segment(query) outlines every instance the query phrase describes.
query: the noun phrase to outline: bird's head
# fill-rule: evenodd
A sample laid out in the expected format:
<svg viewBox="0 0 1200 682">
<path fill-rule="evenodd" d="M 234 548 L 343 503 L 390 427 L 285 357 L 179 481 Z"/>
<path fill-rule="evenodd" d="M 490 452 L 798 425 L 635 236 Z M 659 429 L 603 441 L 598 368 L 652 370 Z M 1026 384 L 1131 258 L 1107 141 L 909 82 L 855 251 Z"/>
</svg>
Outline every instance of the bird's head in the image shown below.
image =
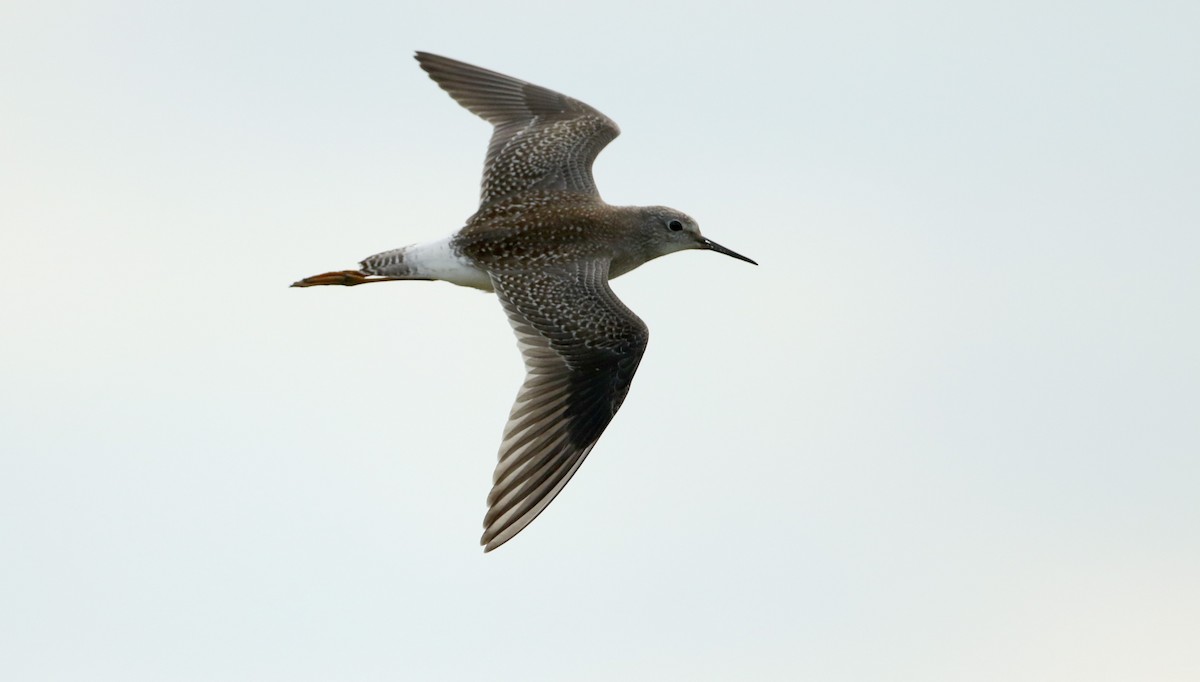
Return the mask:
<svg viewBox="0 0 1200 682">
<path fill-rule="evenodd" d="M 666 207 L 657 206 L 644 208 L 642 215 L 642 233 L 649 243 L 653 252 L 652 258 L 683 250 L 696 249 L 712 250 L 752 264 L 757 265 L 755 261 L 722 246 L 703 236 L 695 220 L 682 212 Z"/>
</svg>

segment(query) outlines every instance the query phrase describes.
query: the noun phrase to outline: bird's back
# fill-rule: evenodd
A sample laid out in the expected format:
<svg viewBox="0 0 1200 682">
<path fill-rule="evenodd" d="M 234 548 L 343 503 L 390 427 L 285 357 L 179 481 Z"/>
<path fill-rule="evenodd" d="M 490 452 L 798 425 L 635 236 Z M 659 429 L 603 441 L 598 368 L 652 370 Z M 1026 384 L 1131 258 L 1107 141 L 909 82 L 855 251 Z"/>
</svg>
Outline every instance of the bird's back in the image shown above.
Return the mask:
<svg viewBox="0 0 1200 682">
<path fill-rule="evenodd" d="M 453 242 L 457 251 L 484 269 L 502 271 L 548 267 L 589 259 L 614 257 L 617 248 L 636 227 L 636 221 L 629 208 L 608 206 L 596 196 L 560 191 L 532 191 L 491 204 L 480 209 L 455 236 Z"/>
</svg>

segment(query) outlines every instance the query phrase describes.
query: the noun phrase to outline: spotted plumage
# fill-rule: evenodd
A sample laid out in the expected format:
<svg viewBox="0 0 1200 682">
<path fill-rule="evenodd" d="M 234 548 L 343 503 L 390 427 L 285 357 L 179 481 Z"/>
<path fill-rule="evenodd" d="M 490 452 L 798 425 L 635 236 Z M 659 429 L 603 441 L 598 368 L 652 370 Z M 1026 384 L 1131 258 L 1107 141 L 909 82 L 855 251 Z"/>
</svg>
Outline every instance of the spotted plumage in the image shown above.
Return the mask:
<svg viewBox="0 0 1200 682">
<path fill-rule="evenodd" d="M 361 270 L 333 272 L 306 278 L 292 286 L 347 285 L 396 280 L 441 280 L 496 293 L 515 332 L 527 372 L 504 431 L 481 541 L 487 552 L 503 544 L 525 528 L 555 498 L 589 454 L 623 402 L 648 341 L 648 328 L 611 290 L 607 281 L 662 255 L 686 249 L 706 249 L 754 262 L 703 237 L 691 217 L 668 207 L 615 207 L 602 202 L 592 177 L 592 163 L 600 151 L 620 133 L 616 124 L 593 107 L 545 88 L 444 57 L 418 51 L 417 60 L 431 78 L 463 106 L 494 126 L 486 157 L 478 211 L 452 237 L 384 252 L 362 260 Z"/>
</svg>

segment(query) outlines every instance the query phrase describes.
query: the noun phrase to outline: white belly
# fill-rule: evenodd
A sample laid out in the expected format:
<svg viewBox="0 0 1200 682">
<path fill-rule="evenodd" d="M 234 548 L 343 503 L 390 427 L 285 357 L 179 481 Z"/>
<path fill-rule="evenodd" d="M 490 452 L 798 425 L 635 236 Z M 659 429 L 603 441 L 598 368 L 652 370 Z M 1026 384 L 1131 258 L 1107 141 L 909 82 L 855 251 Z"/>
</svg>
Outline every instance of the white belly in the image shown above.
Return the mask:
<svg viewBox="0 0 1200 682">
<path fill-rule="evenodd" d="M 449 282 L 457 285 L 481 289 L 487 291 L 493 291 L 491 280 L 485 271 L 473 265 L 466 259 L 454 253 L 450 245 L 451 237 L 439 240 L 410 246 L 404 250 L 404 264 L 416 275 Z"/>
</svg>

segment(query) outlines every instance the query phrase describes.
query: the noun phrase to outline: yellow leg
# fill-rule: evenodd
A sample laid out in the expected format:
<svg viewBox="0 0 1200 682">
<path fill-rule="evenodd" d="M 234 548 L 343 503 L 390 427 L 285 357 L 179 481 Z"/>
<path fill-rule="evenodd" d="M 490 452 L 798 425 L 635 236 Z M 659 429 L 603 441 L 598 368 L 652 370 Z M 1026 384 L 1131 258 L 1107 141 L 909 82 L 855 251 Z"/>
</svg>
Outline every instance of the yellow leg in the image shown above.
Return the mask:
<svg viewBox="0 0 1200 682">
<path fill-rule="evenodd" d="M 330 272 L 305 278 L 292 284 L 291 287 L 304 287 L 330 285 L 355 286 L 359 284 L 407 279 L 414 279 L 416 278 L 404 277 L 372 276 L 355 270 Z"/>
</svg>

